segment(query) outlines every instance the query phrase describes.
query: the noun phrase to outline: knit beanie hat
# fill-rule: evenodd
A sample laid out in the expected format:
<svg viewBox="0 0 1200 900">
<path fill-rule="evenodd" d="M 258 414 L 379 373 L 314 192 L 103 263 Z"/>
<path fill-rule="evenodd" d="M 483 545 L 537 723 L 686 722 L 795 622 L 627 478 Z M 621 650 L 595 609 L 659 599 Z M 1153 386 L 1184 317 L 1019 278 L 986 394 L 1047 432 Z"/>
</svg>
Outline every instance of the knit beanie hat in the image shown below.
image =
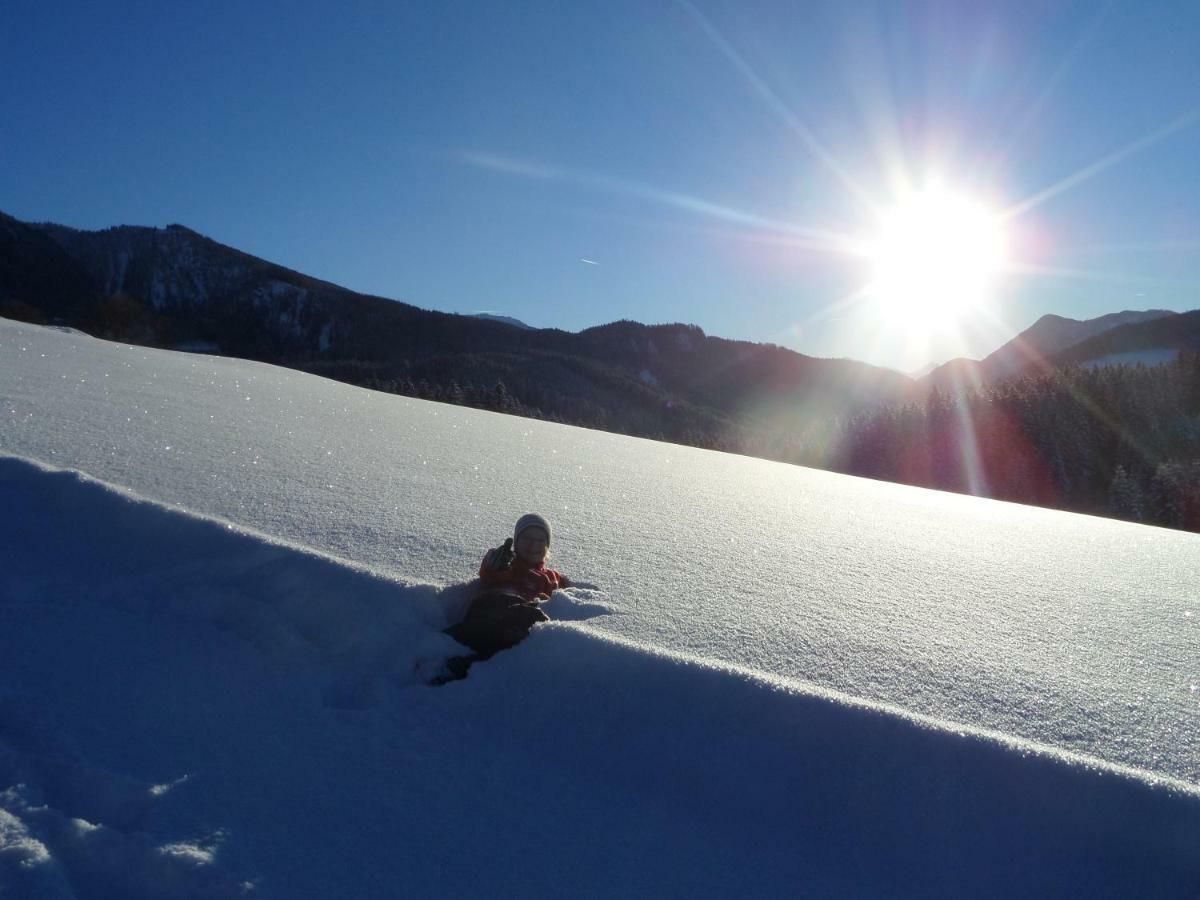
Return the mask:
<svg viewBox="0 0 1200 900">
<path fill-rule="evenodd" d="M 521 533 L 532 527 L 538 527 L 545 530 L 547 537 L 547 543 L 549 544 L 551 533 L 551 529 L 547 520 L 543 517 L 539 515 L 530 513 L 523 516 L 518 520 L 514 529 L 514 541 L 519 540 Z"/>
</svg>

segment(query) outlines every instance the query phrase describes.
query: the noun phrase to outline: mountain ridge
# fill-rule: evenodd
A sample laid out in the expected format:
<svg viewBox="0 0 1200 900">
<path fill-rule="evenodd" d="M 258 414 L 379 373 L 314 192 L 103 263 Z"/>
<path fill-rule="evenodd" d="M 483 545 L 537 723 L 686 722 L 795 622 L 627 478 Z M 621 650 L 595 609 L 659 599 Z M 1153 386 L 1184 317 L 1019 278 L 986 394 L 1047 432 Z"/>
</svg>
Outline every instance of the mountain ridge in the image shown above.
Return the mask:
<svg viewBox="0 0 1200 900">
<path fill-rule="evenodd" d="M 940 388 L 956 389 L 995 381 L 1018 374 L 1032 367 L 1043 369 L 1066 361 L 1082 362 L 1093 357 L 1068 356 L 1069 350 L 1117 329 L 1129 328 L 1128 334 L 1136 333 L 1137 328 L 1147 323 L 1173 319 L 1181 314 L 1167 310 L 1126 310 L 1107 314 L 1091 319 L 1079 320 L 1051 313 L 1045 314 L 1015 337 L 980 360 L 957 358 L 935 368 L 920 379 L 925 384 Z"/>
<path fill-rule="evenodd" d="M 523 329 L 528 330 L 534 330 L 534 327 L 520 320 L 513 317 L 493 313 L 481 312 L 469 314 L 474 318 L 499 322 Z"/>
<path fill-rule="evenodd" d="M 920 379 L 854 360 L 814 358 L 780 346 L 708 336 L 698 325 L 617 321 L 572 332 L 520 327 L 496 317 L 437 312 L 388 298 L 362 294 L 238 250 L 177 223 L 162 228 L 122 225 L 91 232 L 52 223 L 30 224 L 0 213 L 0 316 L 67 325 L 98 336 L 145 345 L 213 353 L 282 365 L 370 388 L 684 444 L 779 459 L 828 459 L 837 454 L 837 433 L 842 424 L 872 410 L 923 401 L 933 387 L 957 390 L 1021 373 L 1031 360 L 1046 365 L 1166 360 L 1163 342 L 1179 348 L 1200 347 L 1200 334 L 1175 335 L 1174 324 L 1193 320 L 1165 310 L 1125 311 L 1083 321 L 1049 314 L 982 360 L 952 360 Z M 1133 360 L 1129 349 L 1151 350 Z M 1087 343 L 1093 355 L 1071 349 Z"/>
<path fill-rule="evenodd" d="M 177 224 L 162 228 L 123 225 L 93 232 L 50 223 L 32 225 L 7 216 L 0 240 L 0 271 L 42 268 L 47 260 L 79 275 L 59 292 L 59 301 L 49 306 L 27 278 L 0 281 L 0 306 L 18 318 L 53 320 L 100 336 L 159 347 L 216 347 L 222 354 L 295 367 L 360 384 L 395 390 L 424 382 L 450 395 L 468 377 L 476 389 L 505 384 L 508 411 L 528 410 L 558 420 L 671 439 L 732 433 L 745 421 L 774 415 L 795 426 L 910 396 L 914 383 L 905 375 L 866 363 L 810 357 L 778 346 L 710 337 L 695 325 L 614 322 L 574 333 L 553 329 L 518 329 L 505 322 L 423 309 L 401 301 L 359 293 L 261 259 Z M 27 244 L 40 248 L 31 260 Z"/>
</svg>

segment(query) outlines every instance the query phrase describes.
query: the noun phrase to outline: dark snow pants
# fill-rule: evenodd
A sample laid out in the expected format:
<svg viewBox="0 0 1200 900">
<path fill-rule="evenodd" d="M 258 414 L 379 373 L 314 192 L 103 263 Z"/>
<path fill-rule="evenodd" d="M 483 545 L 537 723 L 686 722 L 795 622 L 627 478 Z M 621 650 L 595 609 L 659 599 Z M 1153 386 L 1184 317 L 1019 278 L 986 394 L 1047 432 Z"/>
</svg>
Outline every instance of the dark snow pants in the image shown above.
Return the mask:
<svg viewBox="0 0 1200 900">
<path fill-rule="evenodd" d="M 509 593 L 492 591 L 480 595 L 473 600 L 463 621 L 446 629 L 444 633 L 474 651 L 474 660 L 485 660 L 500 651 L 514 646 L 526 637 L 534 624 L 548 620 L 547 616 L 535 603 Z"/>
</svg>

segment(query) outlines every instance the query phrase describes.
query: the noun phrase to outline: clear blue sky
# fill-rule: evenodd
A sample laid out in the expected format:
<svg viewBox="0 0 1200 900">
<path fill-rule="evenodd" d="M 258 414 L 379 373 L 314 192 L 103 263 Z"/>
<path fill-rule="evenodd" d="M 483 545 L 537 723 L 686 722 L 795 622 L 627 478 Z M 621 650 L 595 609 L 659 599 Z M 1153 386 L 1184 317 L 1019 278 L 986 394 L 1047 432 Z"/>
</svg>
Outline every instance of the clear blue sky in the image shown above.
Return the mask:
<svg viewBox="0 0 1200 900">
<path fill-rule="evenodd" d="M 354 289 L 446 311 L 493 311 L 570 331 L 620 318 L 697 323 L 712 335 L 779 343 L 812 355 L 853 357 L 905 369 L 962 352 L 979 357 L 1047 311 L 1082 319 L 1127 308 L 1200 308 L 1200 2 L 900 3 L 609 0 L 602 2 L 198 3 L 47 4 L 8 0 L 0 27 L 0 209 L 25 220 L 50 220 L 82 228 L 179 222 L 240 249 Z M 868 209 L 888 206 L 899 178 L 918 184 L 930 173 L 1016 214 L 1007 219 L 1010 256 L 1023 270 L 1004 275 L 983 320 L 964 322 L 961 343 L 927 344 L 910 330 L 883 324 L 852 297 L 867 277 L 865 260 L 831 249 L 828 235 L 864 235 L 873 228 Z"/>
</svg>

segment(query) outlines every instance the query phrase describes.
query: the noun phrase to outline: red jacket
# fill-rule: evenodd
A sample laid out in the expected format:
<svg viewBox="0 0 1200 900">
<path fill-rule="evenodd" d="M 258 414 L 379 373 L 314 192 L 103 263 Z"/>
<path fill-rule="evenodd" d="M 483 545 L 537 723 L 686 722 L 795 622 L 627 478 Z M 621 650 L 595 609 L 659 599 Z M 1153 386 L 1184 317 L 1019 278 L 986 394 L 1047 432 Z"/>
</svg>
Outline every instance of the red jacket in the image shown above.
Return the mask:
<svg viewBox="0 0 1200 900">
<path fill-rule="evenodd" d="M 509 590 L 518 594 L 527 601 L 535 601 L 542 596 L 549 596 L 554 590 L 569 586 L 570 582 L 566 577 L 555 571 L 547 568 L 542 564 L 532 567 L 519 557 L 515 557 L 509 568 L 497 571 L 491 567 L 492 550 L 482 560 L 479 572 L 479 577 L 488 589 Z"/>
</svg>

